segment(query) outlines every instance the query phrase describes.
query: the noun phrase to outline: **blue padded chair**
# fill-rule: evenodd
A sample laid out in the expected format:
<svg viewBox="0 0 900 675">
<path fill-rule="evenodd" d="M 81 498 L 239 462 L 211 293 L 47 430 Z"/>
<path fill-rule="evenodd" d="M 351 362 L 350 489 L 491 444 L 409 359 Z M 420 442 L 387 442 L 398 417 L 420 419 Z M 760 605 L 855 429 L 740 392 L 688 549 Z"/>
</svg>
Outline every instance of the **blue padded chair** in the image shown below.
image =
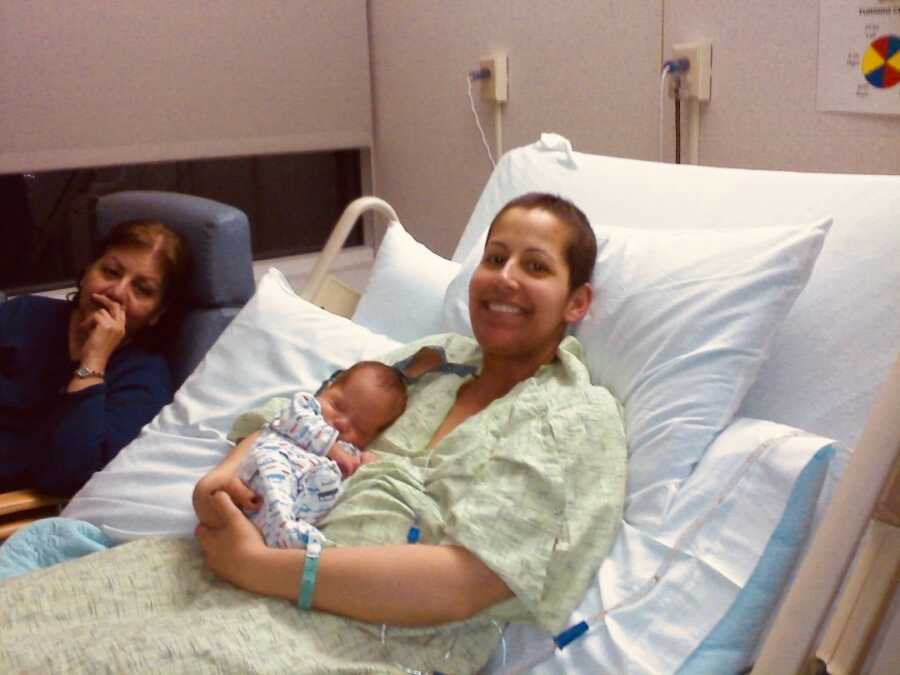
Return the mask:
<svg viewBox="0 0 900 675">
<path fill-rule="evenodd" d="M 255 289 L 252 267 L 252 252 L 248 219 L 241 210 L 215 201 L 191 195 L 154 191 L 124 191 L 101 197 L 97 203 L 95 238 L 100 239 L 118 222 L 137 219 L 158 219 L 186 238 L 193 260 L 193 269 L 188 288 L 187 311 L 179 331 L 166 356 L 176 389 L 193 370 L 230 321 L 252 295 Z"/>
<path fill-rule="evenodd" d="M 101 197 L 97 204 L 94 237 L 101 238 L 118 222 L 137 219 L 157 219 L 181 234 L 186 240 L 191 252 L 193 264 L 184 319 L 165 356 L 170 366 L 174 385 L 177 389 L 197 365 L 224 329 L 255 291 L 252 267 L 252 252 L 248 219 L 241 210 L 215 201 L 190 195 L 155 191 L 125 191 Z M 48 496 L 28 488 L 0 494 L 0 542 L 20 527 L 40 517 L 50 515 L 65 500 Z"/>
</svg>

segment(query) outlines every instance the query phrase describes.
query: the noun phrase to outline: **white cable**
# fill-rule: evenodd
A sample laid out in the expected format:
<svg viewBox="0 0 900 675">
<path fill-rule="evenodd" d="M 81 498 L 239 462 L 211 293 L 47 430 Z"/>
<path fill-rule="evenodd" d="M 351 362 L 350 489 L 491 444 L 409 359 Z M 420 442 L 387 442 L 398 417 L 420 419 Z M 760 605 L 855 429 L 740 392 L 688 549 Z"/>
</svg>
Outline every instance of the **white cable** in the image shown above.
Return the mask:
<svg viewBox="0 0 900 675">
<path fill-rule="evenodd" d="M 502 103 L 498 101 L 494 105 L 494 115 L 495 149 L 496 157 L 501 158 L 503 151 L 502 118 Z"/>
<path fill-rule="evenodd" d="M 514 664 L 507 665 L 498 670 L 495 675 L 523 675 L 528 672 L 533 668 L 550 659 L 558 652 L 555 644 L 549 637 L 547 640 L 531 650 Z"/>
<path fill-rule="evenodd" d="M 477 112 L 472 94 L 471 88 L 472 82 L 471 77 L 467 75 L 466 77 L 468 88 L 468 96 L 472 112 L 475 118 L 476 124 L 481 136 L 482 142 L 486 150 L 492 166 L 496 166 L 496 163 L 492 154 Z"/>
<path fill-rule="evenodd" d="M 669 65 L 665 65 L 662 70 L 660 78 L 659 93 L 659 108 L 658 112 L 659 116 L 658 131 L 658 161 L 664 161 L 663 157 L 664 135 L 664 115 L 665 103 L 666 81 L 670 71 Z"/>
<path fill-rule="evenodd" d="M 505 636 L 505 627 L 501 627 L 497 621 L 492 619 L 491 622 L 494 627 L 498 632 L 500 638 L 501 658 L 501 666 L 506 666 L 507 662 L 507 648 Z"/>
<path fill-rule="evenodd" d="M 790 438 L 812 435 L 806 432 L 795 430 L 777 437 L 771 438 L 761 443 L 748 455 L 714 498 L 676 539 L 654 574 L 635 593 L 616 604 L 587 619 L 592 626 L 604 621 L 607 614 L 627 604 L 633 604 L 645 597 L 662 579 L 670 569 L 678 554 L 686 552 L 687 546 L 714 513 L 731 493 L 747 472 L 769 448 Z"/>
</svg>

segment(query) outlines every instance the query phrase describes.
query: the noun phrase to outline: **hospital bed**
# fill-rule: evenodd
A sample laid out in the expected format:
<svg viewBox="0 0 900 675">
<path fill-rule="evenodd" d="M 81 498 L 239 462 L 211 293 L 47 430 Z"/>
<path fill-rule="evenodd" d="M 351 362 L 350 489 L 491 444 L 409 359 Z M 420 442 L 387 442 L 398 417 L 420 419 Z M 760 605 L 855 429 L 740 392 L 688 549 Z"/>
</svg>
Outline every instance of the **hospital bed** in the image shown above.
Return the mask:
<svg viewBox="0 0 900 675">
<path fill-rule="evenodd" d="M 467 332 L 466 288 L 490 220 L 506 200 L 533 189 L 569 196 L 586 212 L 597 232 L 600 251 L 594 278 L 598 298 L 578 330 L 596 383 L 609 387 L 623 404 L 629 441 L 629 488 L 621 534 L 570 622 L 572 629 L 554 637 L 527 626 L 510 626 L 484 673 L 679 673 L 740 672 L 756 661 L 758 673 L 800 672 L 889 474 L 898 448 L 898 373 L 890 374 L 900 339 L 900 318 L 892 309 L 900 287 L 900 176 L 805 174 L 669 165 L 576 153 L 565 138 L 547 133 L 538 142 L 507 153 L 497 164 L 450 260 L 434 254 L 407 234 L 390 205 L 370 197 L 349 206 L 301 296 L 273 269 L 158 417 L 69 503 L 62 515 L 92 522 L 116 542 L 157 534 L 190 536 L 195 523 L 189 498 L 194 484 L 229 448 L 225 438 L 236 415 L 299 387 L 312 388 L 339 366 L 384 353 L 401 342 L 447 330 Z M 362 296 L 328 279 L 329 260 L 357 215 L 372 208 L 390 221 Z M 829 503 L 852 514 L 828 514 Z M 862 434 L 874 404 L 876 416 Z"/>
</svg>

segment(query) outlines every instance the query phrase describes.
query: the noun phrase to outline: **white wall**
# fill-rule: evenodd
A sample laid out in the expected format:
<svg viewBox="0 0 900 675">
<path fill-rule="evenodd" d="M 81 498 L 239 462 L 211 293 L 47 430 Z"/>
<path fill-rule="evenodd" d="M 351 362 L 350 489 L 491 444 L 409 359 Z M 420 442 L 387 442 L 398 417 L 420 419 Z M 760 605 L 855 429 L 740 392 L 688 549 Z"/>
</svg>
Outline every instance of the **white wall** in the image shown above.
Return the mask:
<svg viewBox="0 0 900 675">
<path fill-rule="evenodd" d="M 636 0 L 346 0 L 179 2 L 100 4 L 85 0 L 0 1 L 0 171 L 10 171 L 138 161 L 366 144 L 374 118 L 375 191 L 393 204 L 410 230 L 435 250 L 449 255 L 491 170 L 465 97 L 465 76 L 482 55 L 499 49 L 510 54 L 510 101 L 503 107 L 506 148 L 533 142 L 543 130 L 568 135 L 578 150 L 644 159 L 656 158 L 658 72 L 670 43 L 702 37 L 714 40 L 713 101 L 702 112 L 701 162 L 715 165 L 804 170 L 900 173 L 900 118 L 816 112 L 815 95 L 819 0 Z M 491 106 L 476 99 L 487 133 L 492 138 Z M 185 109 L 185 94 L 196 94 L 197 109 Z M 316 86 L 335 95 L 326 100 L 312 91 Z M 177 63 L 177 81 L 165 75 Z"/>
<path fill-rule="evenodd" d="M 480 56 L 496 48 L 508 51 L 510 67 L 510 98 L 503 117 L 506 148 L 533 142 L 542 131 L 556 131 L 569 137 L 577 150 L 642 159 L 656 159 L 658 77 L 662 58 L 670 44 L 704 37 L 713 40 L 713 97 L 702 113 L 700 163 L 754 168 L 869 173 L 900 173 L 900 117 L 891 117 L 815 112 L 819 0 L 754 0 L 581 1 L 503 0 L 487 3 L 475 0 L 368 0 L 374 95 L 376 191 L 392 203 L 411 232 L 436 251 L 450 255 L 490 171 L 466 98 L 464 73 L 476 67 Z M 492 133 L 490 106 L 479 105 L 489 139 Z"/>
<path fill-rule="evenodd" d="M 480 56 L 501 49 L 509 54 L 510 98 L 504 109 L 504 144 L 507 148 L 534 142 L 543 130 L 564 133 L 580 150 L 651 159 L 656 154 L 656 79 L 660 62 L 661 3 L 585 0 L 498 0 L 488 3 L 477 0 L 369 0 L 375 129 L 376 193 L 390 201 L 409 230 L 436 251 L 450 255 L 491 169 L 474 123 L 466 92 L 466 72 L 477 68 Z M 493 138 L 491 108 L 477 101 L 477 86 L 474 92 L 489 141 Z"/>
</svg>

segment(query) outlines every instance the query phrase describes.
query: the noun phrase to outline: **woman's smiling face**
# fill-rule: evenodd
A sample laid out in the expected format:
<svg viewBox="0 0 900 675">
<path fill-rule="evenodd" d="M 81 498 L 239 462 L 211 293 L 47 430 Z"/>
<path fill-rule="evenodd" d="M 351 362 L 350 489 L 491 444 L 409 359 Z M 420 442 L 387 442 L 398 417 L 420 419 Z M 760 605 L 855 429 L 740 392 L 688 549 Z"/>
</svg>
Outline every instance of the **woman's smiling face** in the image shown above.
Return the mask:
<svg viewBox="0 0 900 675">
<path fill-rule="evenodd" d="M 470 315 L 474 334 L 485 354 L 528 360 L 535 359 L 540 363 L 552 361 L 567 324 L 577 321 L 586 313 L 592 293 L 587 285 L 570 290 L 570 272 L 566 257 L 566 249 L 570 240 L 569 227 L 546 210 L 514 207 L 504 212 L 494 223 L 481 260 L 472 277 L 469 288 Z"/>
</svg>

